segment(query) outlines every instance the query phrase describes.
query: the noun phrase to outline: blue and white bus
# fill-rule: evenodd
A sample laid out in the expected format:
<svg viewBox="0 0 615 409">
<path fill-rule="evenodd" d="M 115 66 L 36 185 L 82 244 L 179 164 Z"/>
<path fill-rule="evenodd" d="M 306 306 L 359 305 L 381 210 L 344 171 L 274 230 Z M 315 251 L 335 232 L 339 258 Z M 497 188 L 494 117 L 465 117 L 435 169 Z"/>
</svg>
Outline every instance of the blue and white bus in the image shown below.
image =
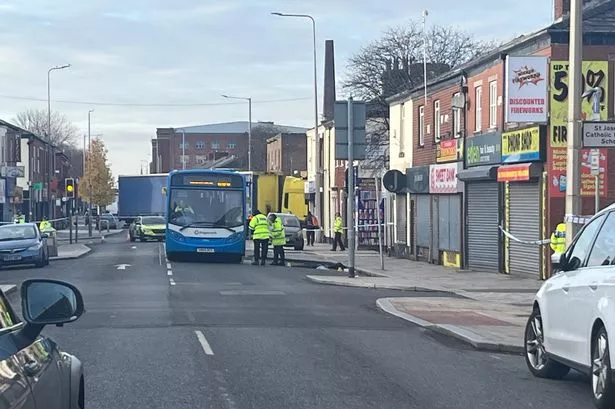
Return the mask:
<svg viewBox="0 0 615 409">
<path fill-rule="evenodd" d="M 247 227 L 246 200 L 246 188 L 244 176 L 236 172 L 216 170 L 177 170 L 169 173 L 166 192 L 167 202 L 166 255 L 169 260 L 176 260 L 182 256 L 193 255 L 225 256 L 239 263 L 245 255 Z"/>
</svg>

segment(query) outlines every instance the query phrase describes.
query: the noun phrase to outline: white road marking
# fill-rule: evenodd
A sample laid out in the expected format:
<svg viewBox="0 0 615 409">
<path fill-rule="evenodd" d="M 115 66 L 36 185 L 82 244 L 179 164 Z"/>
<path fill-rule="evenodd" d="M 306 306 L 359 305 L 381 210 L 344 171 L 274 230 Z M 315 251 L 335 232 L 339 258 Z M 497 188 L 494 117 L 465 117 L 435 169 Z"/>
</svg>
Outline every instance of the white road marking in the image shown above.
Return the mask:
<svg viewBox="0 0 615 409">
<path fill-rule="evenodd" d="M 214 353 L 210 345 L 202 332 L 198 330 L 195 330 L 195 332 L 197 339 L 201 345 L 206 355 L 214 355 Z"/>
<path fill-rule="evenodd" d="M 116 265 L 117 270 L 126 270 L 126 267 L 130 267 L 132 265 L 128 264 L 120 264 Z"/>
<path fill-rule="evenodd" d="M 170 278 L 169 281 L 169 282 L 171 286 L 175 286 L 176 284 L 174 280 L 172 279 L 174 278 Z"/>
<path fill-rule="evenodd" d="M 167 270 L 167 274 L 168 276 L 172 276 L 173 274 L 172 270 L 168 269 L 170 270 Z"/>
<path fill-rule="evenodd" d="M 158 246 L 158 251 L 159 265 L 162 265 L 162 253 L 161 248 L 162 247 Z"/>
<path fill-rule="evenodd" d="M 166 265 L 167 269 L 171 269 L 171 263 L 167 262 Z"/>
</svg>

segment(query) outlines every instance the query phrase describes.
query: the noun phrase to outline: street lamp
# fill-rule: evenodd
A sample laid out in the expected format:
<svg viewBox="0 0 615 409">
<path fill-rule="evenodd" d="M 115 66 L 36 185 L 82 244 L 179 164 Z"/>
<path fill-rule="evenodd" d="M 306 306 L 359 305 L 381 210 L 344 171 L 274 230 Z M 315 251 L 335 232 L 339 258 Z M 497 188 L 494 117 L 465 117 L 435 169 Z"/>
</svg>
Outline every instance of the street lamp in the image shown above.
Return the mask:
<svg viewBox="0 0 615 409">
<path fill-rule="evenodd" d="M 185 148 L 185 130 L 182 128 L 178 130 L 180 130 L 182 134 L 182 169 L 185 169 L 186 167 Z"/>
<path fill-rule="evenodd" d="M 248 137 L 248 171 L 252 170 L 251 154 L 252 154 L 252 97 L 239 97 L 224 95 L 223 93 L 222 97 L 229 99 L 233 99 L 242 100 L 248 101 L 248 120 L 249 118 Z"/>
<path fill-rule="evenodd" d="M 70 67 L 72 64 L 64 64 L 66 65 L 52 67 L 48 70 L 47 81 L 47 123 L 47 142 L 49 143 L 50 151 L 52 155 L 47 166 L 48 168 L 47 198 L 49 202 L 49 213 L 50 219 L 53 218 L 53 203 L 51 199 L 51 193 L 50 189 L 51 185 L 51 177 L 52 172 L 55 167 L 55 154 L 51 139 L 51 115 L 50 92 L 50 80 L 51 72 L 57 70 L 62 70 Z"/>
<path fill-rule="evenodd" d="M 93 219 L 92 214 L 92 177 L 91 173 L 92 169 L 91 163 L 92 159 L 91 142 L 91 113 L 95 111 L 92 109 L 88 111 L 88 159 L 87 163 L 90 170 L 90 174 L 88 176 L 88 217 L 89 221 L 88 226 L 88 237 L 91 238 L 92 236 L 92 223 Z M 84 172 L 85 175 L 85 169 Z"/>
<path fill-rule="evenodd" d="M 315 205 L 317 209 L 317 213 L 320 220 L 322 220 L 321 197 L 322 176 L 320 160 L 320 149 L 319 126 L 318 106 L 317 81 L 317 58 L 316 35 L 316 29 L 315 20 L 311 15 L 305 14 L 291 14 L 276 12 L 272 12 L 271 14 L 276 16 L 309 19 L 312 24 L 313 48 L 313 58 L 314 106 L 314 127 L 316 159 L 315 163 L 316 175 L 315 185 L 316 191 Z"/>
</svg>

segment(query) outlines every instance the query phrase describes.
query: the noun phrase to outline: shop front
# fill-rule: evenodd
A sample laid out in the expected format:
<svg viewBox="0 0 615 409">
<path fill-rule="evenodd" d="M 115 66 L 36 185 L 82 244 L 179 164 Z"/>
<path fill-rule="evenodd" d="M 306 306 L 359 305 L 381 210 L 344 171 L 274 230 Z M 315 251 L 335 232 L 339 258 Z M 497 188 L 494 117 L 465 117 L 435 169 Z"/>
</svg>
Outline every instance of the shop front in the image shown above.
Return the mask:
<svg viewBox="0 0 615 409">
<path fill-rule="evenodd" d="M 458 173 L 463 169 L 463 162 L 453 162 L 455 163 L 434 164 L 430 166 L 429 189 L 431 210 L 430 227 L 431 234 L 430 241 L 430 255 L 429 260 L 434 263 L 442 264 L 446 266 L 460 268 L 462 264 L 462 201 L 462 195 L 464 188 L 464 183 L 457 178 Z"/>
<path fill-rule="evenodd" d="M 404 258 L 408 258 L 411 252 L 411 248 L 408 235 L 408 195 L 406 186 L 407 178 L 406 174 L 396 169 L 393 169 L 386 172 L 383 177 L 383 185 L 386 190 L 394 194 L 394 205 L 392 206 L 393 236 L 393 245 L 391 251 L 397 257 Z"/>
<path fill-rule="evenodd" d="M 501 133 L 491 133 L 466 138 L 466 169 L 459 172 L 458 179 L 466 183 L 465 190 L 465 212 L 466 227 L 465 266 L 472 270 L 494 272 L 501 272 L 501 251 L 500 238 L 501 234 L 499 228 L 502 215 L 501 209 L 502 197 L 500 186 L 497 180 L 497 169 L 501 161 Z"/>
<path fill-rule="evenodd" d="M 503 228 L 508 234 L 504 241 L 504 272 L 512 274 L 527 274 L 540 276 L 542 267 L 542 253 L 541 245 L 537 244 L 543 237 L 543 222 L 544 188 L 543 165 L 545 133 L 544 125 L 530 128 L 502 133 L 502 164 L 497 171 L 497 180 L 503 184 L 504 190 L 504 224 Z"/>
<path fill-rule="evenodd" d="M 410 255 L 416 259 L 425 260 L 429 260 L 429 254 L 431 238 L 430 215 L 430 198 L 429 194 L 430 182 L 430 165 L 408 168 L 406 172 L 406 187 L 408 192 L 407 201 L 408 216 L 407 217 L 407 233 Z"/>
</svg>

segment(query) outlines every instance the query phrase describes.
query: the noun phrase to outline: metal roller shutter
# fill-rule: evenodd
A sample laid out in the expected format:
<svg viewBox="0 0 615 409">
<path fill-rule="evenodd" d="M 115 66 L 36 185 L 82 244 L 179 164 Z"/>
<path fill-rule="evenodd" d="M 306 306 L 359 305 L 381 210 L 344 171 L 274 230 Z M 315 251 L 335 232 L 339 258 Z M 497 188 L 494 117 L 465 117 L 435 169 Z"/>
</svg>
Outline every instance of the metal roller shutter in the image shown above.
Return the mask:
<svg viewBox="0 0 615 409">
<path fill-rule="evenodd" d="M 397 237 L 397 243 L 401 243 L 406 244 L 407 238 L 407 199 L 406 201 L 407 194 L 401 195 L 396 195 L 396 216 L 395 225 Z"/>
<path fill-rule="evenodd" d="M 430 202 L 431 196 L 427 195 L 416 195 L 416 214 L 415 218 L 416 222 L 416 245 L 420 247 L 428 248 L 431 246 L 430 241 L 431 241 L 430 234 L 431 233 L 430 226 Z"/>
<path fill-rule="evenodd" d="M 499 250 L 500 246 L 499 235 L 499 184 L 495 181 L 488 182 L 472 182 L 467 184 L 467 195 L 468 202 L 467 206 L 468 262 L 468 266 L 472 269 L 499 272 Z"/>
<path fill-rule="evenodd" d="M 535 182 L 522 182 L 518 183 L 510 183 L 510 213 L 509 232 L 514 236 L 521 240 L 540 240 L 540 194 L 539 184 Z M 540 271 L 540 246 L 522 244 L 510 239 L 509 255 L 510 273 L 515 274 L 519 273 L 539 275 Z"/>
</svg>

